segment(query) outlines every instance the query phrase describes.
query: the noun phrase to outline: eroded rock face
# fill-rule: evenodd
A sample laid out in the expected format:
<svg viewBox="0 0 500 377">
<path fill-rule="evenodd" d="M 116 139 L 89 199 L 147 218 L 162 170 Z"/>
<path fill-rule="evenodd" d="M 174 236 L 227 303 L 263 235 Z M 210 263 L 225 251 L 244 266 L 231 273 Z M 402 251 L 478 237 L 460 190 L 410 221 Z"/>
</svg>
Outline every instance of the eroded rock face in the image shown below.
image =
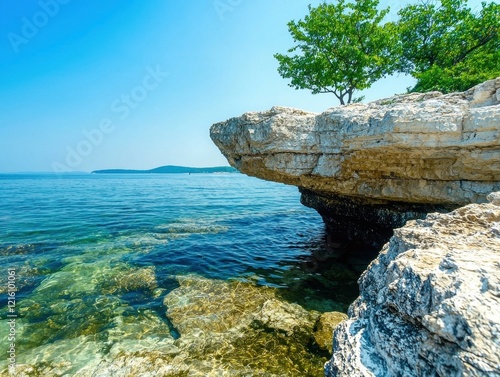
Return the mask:
<svg viewBox="0 0 500 377">
<path fill-rule="evenodd" d="M 465 92 L 446 95 L 437 92 L 403 95 L 366 104 L 354 104 L 332 108 L 320 114 L 290 108 L 274 107 L 270 111 L 249 113 L 212 125 L 211 138 L 232 165 L 243 173 L 264 179 L 299 186 L 303 193 L 303 203 L 317 209 L 332 230 L 347 224 L 346 228 L 355 233 L 343 234 L 348 238 L 356 238 L 360 234 L 386 232 L 389 237 L 393 228 L 402 226 L 407 219 L 421 218 L 431 211 L 448 211 L 470 203 L 485 203 L 487 193 L 500 190 L 500 78 L 484 83 Z M 381 236 L 383 244 L 389 238 Z M 346 203 L 340 210 L 338 203 Z M 376 225 L 372 228 L 365 223 Z M 376 242 L 376 237 L 368 241 Z"/>
<path fill-rule="evenodd" d="M 488 195 L 491 204 L 468 205 L 448 214 L 429 214 L 426 219 L 411 221 L 403 228 L 395 230 L 395 235 L 360 278 L 360 296 L 349 309 L 349 320 L 336 327 L 332 358 L 326 365 L 327 376 L 449 376 L 500 376 L 500 204 L 498 200 L 500 193 Z"/>
<path fill-rule="evenodd" d="M 430 212 L 449 212 L 457 207 L 452 205 L 419 204 L 398 202 L 376 202 L 355 197 L 351 197 L 312 191 L 300 187 L 301 197 L 301 203 L 316 210 L 321 216 L 329 231 L 331 238 L 339 242 L 360 242 L 375 251 L 379 251 L 385 243 L 389 240 L 393 233 L 393 229 L 401 227 L 409 220 L 423 218 Z"/>
<path fill-rule="evenodd" d="M 231 164 L 245 174 L 299 186 L 316 191 L 383 201 L 464 205 L 473 202 L 484 202 L 486 194 L 500 188 L 500 102 L 497 97 L 500 86 L 500 78 L 482 84 L 466 92 L 444 95 L 437 92 L 403 95 L 366 104 L 354 104 L 332 108 L 319 115 L 290 108 L 274 107 L 268 111 L 257 113 L 248 113 L 211 126 L 211 137 Z"/>
</svg>

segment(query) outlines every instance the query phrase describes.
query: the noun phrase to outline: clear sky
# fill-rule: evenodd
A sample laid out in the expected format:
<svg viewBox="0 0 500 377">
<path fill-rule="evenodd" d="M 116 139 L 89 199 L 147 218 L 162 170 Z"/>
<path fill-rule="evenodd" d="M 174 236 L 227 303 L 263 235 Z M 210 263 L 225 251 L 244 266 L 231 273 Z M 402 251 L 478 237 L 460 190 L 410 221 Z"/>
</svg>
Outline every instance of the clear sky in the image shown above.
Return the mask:
<svg viewBox="0 0 500 377">
<path fill-rule="evenodd" d="M 250 111 L 266 110 L 275 105 L 288 106 L 319 112 L 338 104 L 335 96 L 324 94 L 313 96 L 307 90 L 294 91 L 278 73 L 273 53 L 284 52 L 294 44 L 287 30 L 287 21 L 303 18 L 307 13 L 307 4 L 317 5 L 321 1 L 303 0 L 27 0 L 20 1 L 0 0 L 0 172 L 71 170 L 78 171 L 112 168 L 148 169 L 163 165 L 208 166 L 228 164 L 209 138 L 209 128 L 214 123 Z M 383 80 L 364 93 L 368 101 L 404 92 L 414 81 L 402 76 Z M 388 0 L 381 5 L 391 5 L 394 13 L 403 2 Z"/>
</svg>

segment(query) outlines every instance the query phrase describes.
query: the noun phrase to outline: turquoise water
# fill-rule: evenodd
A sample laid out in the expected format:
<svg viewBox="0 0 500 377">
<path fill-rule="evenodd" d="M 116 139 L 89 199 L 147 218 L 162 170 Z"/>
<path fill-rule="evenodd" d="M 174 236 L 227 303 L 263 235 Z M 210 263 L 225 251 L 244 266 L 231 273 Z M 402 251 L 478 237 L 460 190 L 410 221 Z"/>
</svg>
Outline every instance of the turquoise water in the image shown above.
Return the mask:
<svg viewBox="0 0 500 377">
<path fill-rule="evenodd" d="M 154 336 L 177 339 L 179 335 L 165 314 L 164 297 L 179 285 L 175 277 L 194 274 L 211 279 L 240 279 L 275 288 L 285 300 L 298 303 L 307 309 L 320 311 L 345 310 L 357 293 L 356 276 L 348 264 L 311 268 L 309 261 L 314 251 L 324 248 L 323 223 L 316 212 L 299 204 L 299 192 L 293 187 L 267 182 L 237 174 L 95 175 L 0 175 L 0 298 L 0 335 L 2 354 L 9 355 L 9 308 L 15 317 L 15 355 L 17 364 L 63 365 L 70 361 L 76 365 L 89 365 L 96 350 L 85 352 L 86 346 L 72 352 L 78 344 L 93 344 L 103 355 L 117 343 Z M 15 271 L 15 303 L 8 303 L 9 271 Z M 8 361 L 7 357 L 0 359 L 0 370 L 5 369 Z"/>
</svg>

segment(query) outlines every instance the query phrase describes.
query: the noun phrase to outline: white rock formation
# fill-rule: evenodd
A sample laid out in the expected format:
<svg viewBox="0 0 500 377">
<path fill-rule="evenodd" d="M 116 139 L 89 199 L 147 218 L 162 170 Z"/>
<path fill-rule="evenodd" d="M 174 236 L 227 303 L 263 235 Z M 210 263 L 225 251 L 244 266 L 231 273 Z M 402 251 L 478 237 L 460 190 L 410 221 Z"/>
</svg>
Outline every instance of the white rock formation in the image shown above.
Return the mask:
<svg viewBox="0 0 500 377">
<path fill-rule="evenodd" d="M 366 200 L 413 203 L 463 205 L 476 202 L 485 202 L 486 194 L 500 189 L 500 78 L 480 84 L 466 92 L 444 95 L 438 92 L 398 96 L 366 104 L 354 104 L 332 108 L 319 115 L 290 108 L 275 107 L 268 111 L 250 113 L 213 125 L 210 136 L 231 164 L 243 173 L 265 179 L 296 185 L 312 191 L 352 197 L 360 197 Z"/>
<path fill-rule="evenodd" d="M 488 196 L 490 204 L 472 204 L 448 214 L 429 214 L 426 219 L 411 221 L 403 228 L 395 230 L 395 235 L 360 278 L 360 296 L 350 308 L 348 321 L 344 322 L 336 328 L 332 359 L 326 365 L 326 376 L 384 376 L 500 376 L 500 192 Z"/>
</svg>

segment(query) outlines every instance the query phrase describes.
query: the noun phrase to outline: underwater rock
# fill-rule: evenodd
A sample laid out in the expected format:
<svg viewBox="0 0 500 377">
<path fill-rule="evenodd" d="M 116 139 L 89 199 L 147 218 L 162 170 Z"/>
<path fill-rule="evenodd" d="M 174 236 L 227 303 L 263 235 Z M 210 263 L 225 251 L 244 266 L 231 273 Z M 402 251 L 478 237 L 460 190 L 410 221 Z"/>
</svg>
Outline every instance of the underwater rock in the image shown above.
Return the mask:
<svg viewBox="0 0 500 377">
<path fill-rule="evenodd" d="M 39 283 L 29 297 L 19 301 L 16 306 L 20 318 L 16 323 L 16 349 L 17 363 L 16 376 L 61 376 L 65 375 L 94 376 L 101 362 L 105 363 L 108 350 L 116 343 L 123 343 L 130 339 L 136 342 L 141 342 L 150 337 L 157 339 L 169 338 L 173 342 L 168 325 L 148 308 L 137 310 L 127 301 L 146 297 L 155 292 L 158 286 L 154 267 L 136 268 L 128 264 L 104 259 L 97 262 L 85 263 L 75 257 L 58 271 L 50 274 L 43 280 L 39 278 Z M 0 320 L 0 342 L 6 344 L 8 327 L 4 320 Z M 0 360 L 0 375 L 4 375 L 3 364 L 4 360 Z M 25 271 L 24 267 L 18 271 Z"/>
<path fill-rule="evenodd" d="M 181 359 L 183 353 L 188 360 L 189 376 L 221 375 L 234 376 L 322 376 L 325 358 L 310 351 L 309 344 L 312 337 L 312 329 L 320 313 L 306 310 L 295 304 L 288 303 L 280 299 L 276 289 L 265 287 L 259 287 L 252 283 L 240 281 L 226 281 L 212 280 L 193 275 L 178 277 L 180 286 L 167 295 L 164 302 L 167 309 L 167 316 L 181 335 L 174 343 L 184 352 L 176 358 Z"/>
<path fill-rule="evenodd" d="M 448 214 L 430 214 L 423 220 L 410 221 L 405 227 L 395 230 L 395 235 L 360 278 L 360 296 L 349 308 L 349 319 L 335 328 L 333 356 L 326 366 L 326 376 L 370 376 L 374 377 L 419 375 L 426 376 L 500 376 L 500 208 L 497 193 L 488 196 L 491 204 L 473 204 L 458 209 Z"/>
<path fill-rule="evenodd" d="M 76 337 L 99 333 L 105 330 L 110 319 L 117 316 L 122 316 L 125 312 L 134 313 L 133 309 L 117 296 L 133 291 L 136 298 L 143 291 L 149 294 L 151 290 L 157 287 L 156 277 L 153 267 L 135 268 L 124 263 L 111 263 L 107 260 L 97 263 L 70 263 L 41 282 L 33 291 L 30 297 L 19 302 L 18 307 L 19 315 L 23 317 L 26 321 L 21 321 L 18 329 L 19 345 L 28 348 L 37 347 L 45 343 L 68 337 Z M 23 333 L 30 334 L 23 337 Z"/>
<path fill-rule="evenodd" d="M 286 301 L 281 297 L 279 289 L 255 285 L 254 281 L 229 281 L 213 280 L 194 275 L 172 277 L 180 285 L 165 296 L 166 318 L 155 310 L 133 307 L 126 301 L 127 289 L 147 290 L 152 295 L 161 287 L 151 291 L 158 284 L 150 282 L 152 268 L 130 269 L 128 278 L 115 275 L 107 270 L 96 273 L 94 281 L 75 280 L 71 285 L 68 272 L 75 266 L 68 265 L 57 277 L 41 284 L 31 299 L 25 301 L 20 314 L 30 317 L 30 323 L 20 324 L 16 376 L 37 376 L 56 377 L 61 376 L 100 377 L 165 376 L 261 376 L 276 377 L 323 376 L 323 364 L 329 359 L 325 353 L 313 346 L 313 327 L 320 313 Z M 58 295 L 56 300 L 47 301 L 44 295 L 50 284 L 67 293 Z M 125 296 L 96 295 L 103 287 L 117 293 L 123 292 Z M 140 276 L 147 281 L 136 286 L 128 281 Z M 7 374 L 6 364 L 0 360 L 0 375 Z M 116 286 L 104 284 L 103 277 L 108 277 Z M 0 338 L 4 339 L 6 326 L 1 326 Z M 29 332 L 30 343 L 21 339 Z M 117 263 L 116 272 L 127 266 Z M 85 288 L 92 288 L 84 295 Z"/>
<path fill-rule="evenodd" d="M 155 337 L 149 337 L 142 339 L 127 340 L 118 342 L 107 352 L 105 345 L 88 337 L 80 337 L 73 339 L 66 339 L 32 350 L 25 359 L 29 362 L 17 364 L 15 377 L 58 377 L 67 376 L 90 377 L 121 377 L 144 376 L 185 376 L 186 368 L 179 364 L 172 363 L 173 358 L 180 352 L 173 344 L 173 337 L 162 339 Z"/>
<path fill-rule="evenodd" d="M 63 267 L 41 280 L 30 296 L 19 303 L 19 314 L 24 319 L 17 325 L 18 365 L 16 376 L 60 376 L 77 375 L 81 377 L 155 375 L 178 376 L 251 376 L 321 376 L 328 356 L 313 345 L 313 328 L 320 312 L 303 308 L 310 302 L 307 289 L 302 290 L 302 306 L 288 301 L 297 301 L 292 295 L 285 299 L 287 293 L 275 288 L 257 286 L 253 281 L 228 281 L 212 280 L 193 275 L 170 277 L 177 287 L 169 292 L 158 284 L 154 267 L 135 267 L 117 260 L 106 259 L 99 262 L 83 263 L 77 258 L 66 258 Z M 164 297 L 167 317 L 151 309 L 148 301 Z M 309 306 L 330 310 L 341 304 L 329 303 Z M 6 341 L 8 326 L 0 326 L 0 340 Z M 0 361 L 0 374 L 7 373 L 4 362 Z M 298 282 L 296 275 L 292 280 Z"/>
<path fill-rule="evenodd" d="M 314 322 L 318 316 L 318 312 L 309 312 L 298 305 L 285 302 L 274 299 L 270 299 L 263 303 L 254 317 L 254 326 L 273 331 L 281 332 L 289 336 L 302 334 L 306 337 L 310 337 L 313 331 Z"/>
<path fill-rule="evenodd" d="M 217 333 L 222 333 L 236 328 L 249 326 L 252 321 L 250 314 L 255 311 L 266 301 L 276 296 L 273 289 L 266 287 L 258 288 L 252 284 L 238 281 L 229 282 L 204 278 L 194 275 L 177 276 L 180 287 L 176 288 L 165 297 L 164 304 L 167 309 L 167 316 L 178 331 L 182 334 L 187 334 L 193 331 Z"/>
<path fill-rule="evenodd" d="M 156 279 L 155 268 L 151 266 L 142 268 L 134 269 L 127 268 L 125 267 L 121 273 L 115 267 L 114 275 L 112 280 L 106 280 L 102 282 L 101 287 L 104 293 L 108 294 L 113 293 L 117 293 L 141 290 L 151 291 L 155 290 L 158 286 Z"/>
<path fill-rule="evenodd" d="M 314 339 L 317 345 L 322 349 L 328 351 L 331 355 L 332 351 L 332 338 L 334 329 L 343 321 L 348 318 L 346 314 L 339 312 L 328 312 L 320 315 L 315 324 L 314 329 Z"/>
<path fill-rule="evenodd" d="M 23 265 L 16 269 L 16 288 L 20 291 L 26 291 L 31 289 L 36 286 L 39 281 L 43 279 L 44 275 L 49 272 L 47 268 L 37 266 L 33 264 L 31 260 L 24 263 Z M 0 276 L 0 294 L 6 294 L 8 290 L 8 274 L 3 274 L 3 276 Z M 0 258 L 2 258 L 2 254 L 0 250 Z M 7 250 L 10 248 L 6 248 Z"/>
<path fill-rule="evenodd" d="M 98 342 L 91 336 L 80 336 L 74 338 L 59 340 L 50 344 L 34 348 L 25 353 L 17 356 L 15 375 L 17 377 L 47 376 L 53 377 L 77 375 L 80 376 L 91 376 L 91 374 L 86 372 L 97 368 L 102 359 L 101 348 Z M 0 375 L 4 375 L 1 370 L 0 368 Z"/>
</svg>

